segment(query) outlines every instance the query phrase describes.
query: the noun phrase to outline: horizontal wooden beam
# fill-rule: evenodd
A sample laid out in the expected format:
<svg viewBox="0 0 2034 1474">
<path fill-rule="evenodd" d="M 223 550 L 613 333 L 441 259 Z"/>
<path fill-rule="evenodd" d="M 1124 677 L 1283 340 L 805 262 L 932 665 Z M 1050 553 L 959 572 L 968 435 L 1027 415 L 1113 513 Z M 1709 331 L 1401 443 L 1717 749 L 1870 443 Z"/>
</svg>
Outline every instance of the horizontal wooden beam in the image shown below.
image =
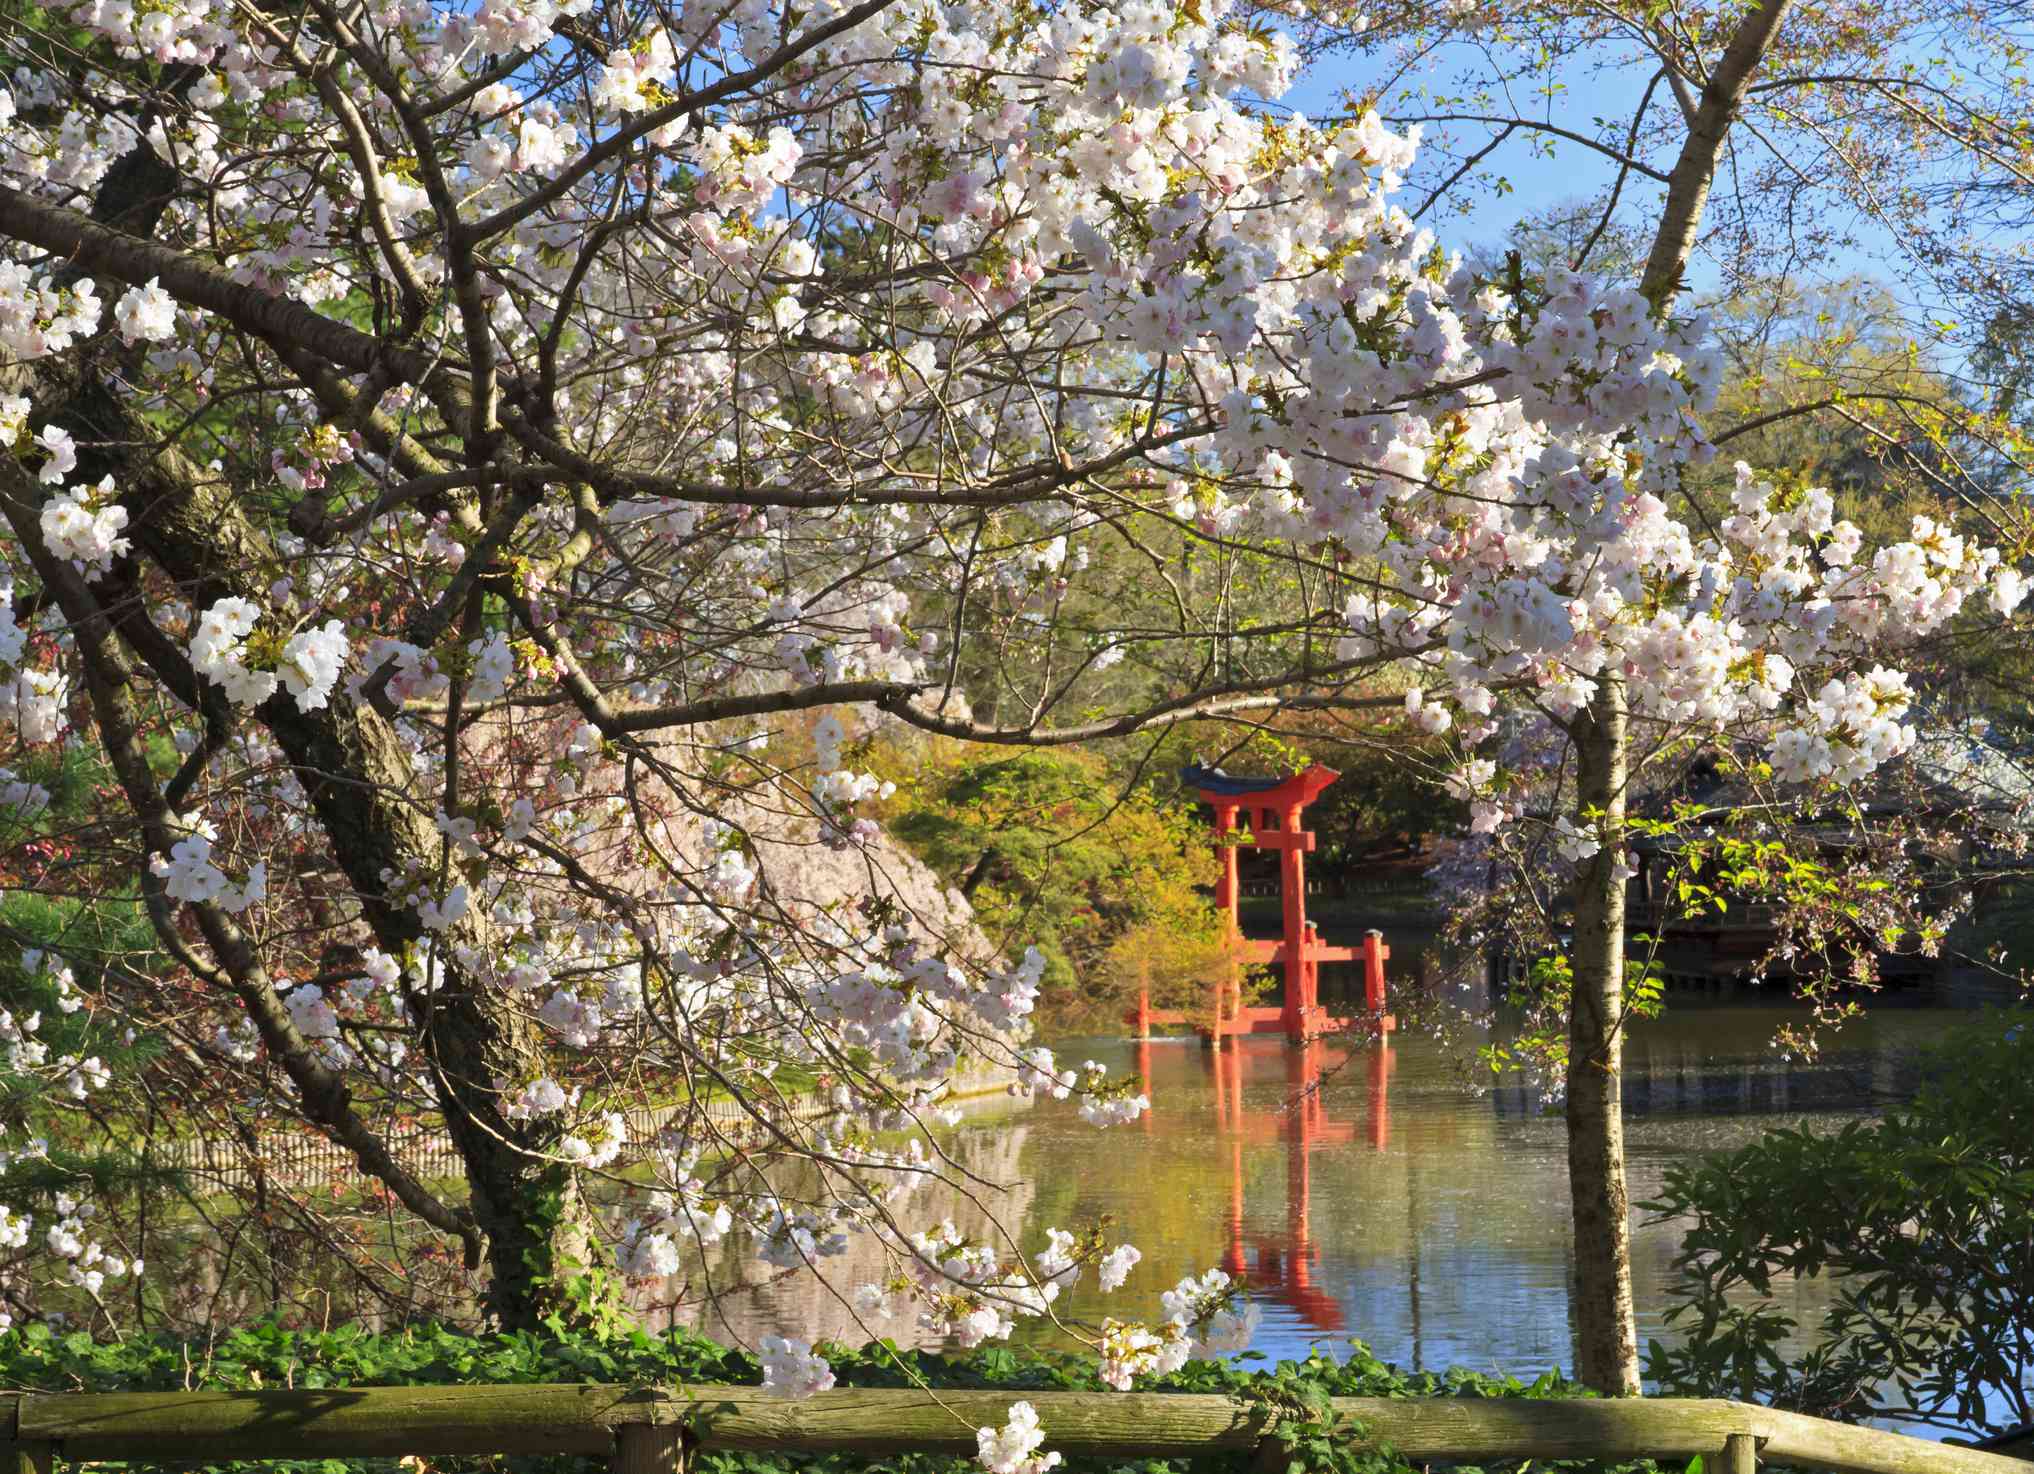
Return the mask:
<svg viewBox="0 0 2034 1474">
<path fill-rule="evenodd" d="M 656 1421 L 665 1397 L 658 1390 L 587 1384 L 543 1384 L 139 1393 L 19 1394 L 15 1438 L 56 1441 L 67 1459 L 173 1458 L 174 1450 L 202 1451 L 207 1458 L 256 1458 L 509 1453 L 608 1453 L 613 1426 Z"/>
<path fill-rule="evenodd" d="M 795 1450 L 884 1456 L 906 1451 L 972 1453 L 978 1426 L 1002 1424 L 1014 1401 L 1032 1401 L 1047 1433 L 1047 1447 L 1072 1455 L 1175 1456 L 1256 1449 L 1269 1426 L 1263 1406 L 1224 1396 L 1146 1393 L 1012 1392 L 840 1389 L 800 1401 L 781 1400 L 755 1387 L 703 1386 L 677 1390 L 556 1384 L 96 1394 L 7 1394 L 0 1398 L 0 1427 L 22 1443 L 54 1442 L 65 1459 L 267 1458 L 486 1453 L 610 1453 L 618 1427 L 685 1427 L 699 1449 Z M 1516 1458 L 1683 1458 L 1721 1453 L 1732 1435 L 1752 1435 L 1764 1461 L 1856 1474 L 2028 1474 L 2023 1460 L 1736 1403 L 1706 1400 L 1336 1399 L 1336 1409 L 1361 1425 L 1366 1443 L 1386 1442 L 1413 1461 L 1484 1463 Z"/>
<path fill-rule="evenodd" d="M 1275 830 L 1271 831 L 1253 831 L 1253 837 L 1248 843 L 1239 847 L 1272 852 L 1295 850 L 1302 852 L 1313 852 L 1317 847 L 1317 834 L 1312 830 Z"/>
<path fill-rule="evenodd" d="M 1778 1410 L 1755 1408 L 1759 1421 L 1753 1428 L 1762 1438 L 1761 1458 L 1765 1460 L 1848 1474 L 2013 1474 L 2027 1474 L 2027 1460 Z"/>
</svg>

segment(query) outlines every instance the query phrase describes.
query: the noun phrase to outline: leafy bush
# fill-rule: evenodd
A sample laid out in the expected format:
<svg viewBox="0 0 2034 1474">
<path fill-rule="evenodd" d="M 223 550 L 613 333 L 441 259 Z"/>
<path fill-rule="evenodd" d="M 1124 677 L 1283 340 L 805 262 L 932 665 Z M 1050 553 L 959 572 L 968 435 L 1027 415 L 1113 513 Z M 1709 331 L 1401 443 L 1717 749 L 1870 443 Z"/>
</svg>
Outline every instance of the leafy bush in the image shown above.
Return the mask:
<svg viewBox="0 0 2034 1474">
<path fill-rule="evenodd" d="M 2030 1024 L 1989 1016 L 1943 1045 L 1915 1102 L 1881 1121 L 1854 1123 L 1832 1134 L 1780 1129 L 1745 1147 L 1668 1167 L 1661 1199 L 1645 1206 L 1666 1216 L 1692 1218 L 1676 1261 L 1679 1303 L 1667 1317 L 1688 1338 L 1678 1348 L 1650 1347 L 1648 1375 L 1675 1390 L 1764 1401 L 1838 1419 L 1888 1418 L 1986 1432 L 2034 1421 L 2034 1038 Z M 1781 1345 L 1800 1328 L 1771 1301 L 1777 1278 L 1829 1275 L 1832 1298 L 1808 1352 L 1789 1359 Z"/>
<path fill-rule="evenodd" d="M 351 1328 L 311 1333 L 268 1322 L 233 1332 L 206 1346 L 137 1337 L 116 1345 L 35 1325 L 0 1334 L 0 1385 L 43 1391 L 153 1391 L 368 1385 L 518 1384 L 581 1381 L 628 1385 L 756 1383 L 761 1369 L 749 1355 L 680 1331 L 601 1338 L 555 1330 L 475 1336 L 428 1324 L 382 1334 Z M 1268 1370 L 1199 1361 L 1154 1386 L 1160 1390 L 1226 1394 L 1279 1412 L 1287 1456 L 1303 1469 L 1384 1474 L 1409 1468 L 1402 1459 L 1352 1452 L 1324 1415 L 1327 1397 L 1562 1397 L 1591 1395 L 1551 1374 L 1531 1383 L 1464 1372 L 1407 1374 L 1370 1356 L 1359 1343 L 1344 1364 L 1317 1355 Z M 880 1341 L 855 1351 L 828 1347 L 840 1385 L 1100 1391 L 1091 1359 L 998 1347 L 955 1358 L 904 1350 Z M 849 1474 L 876 1466 L 858 1457 L 728 1453 L 703 1456 L 698 1466 L 709 1474 Z M 1196 1460 L 1069 1460 L 1068 1474 L 1166 1474 L 1251 1468 L 1248 1454 Z M 312 1474 L 419 1474 L 415 1460 L 361 1459 L 213 1465 L 218 1470 Z M 914 1474 L 977 1469 L 972 1460 L 905 1454 L 883 1460 L 879 1467 Z M 559 1457 L 516 1459 L 516 1470 L 584 1474 L 604 1468 L 598 1460 Z M 512 1466 L 505 1458 L 429 1460 L 430 1474 L 479 1474 Z M 1651 1464 L 1631 1464 L 1631 1474 L 1651 1474 Z"/>
</svg>

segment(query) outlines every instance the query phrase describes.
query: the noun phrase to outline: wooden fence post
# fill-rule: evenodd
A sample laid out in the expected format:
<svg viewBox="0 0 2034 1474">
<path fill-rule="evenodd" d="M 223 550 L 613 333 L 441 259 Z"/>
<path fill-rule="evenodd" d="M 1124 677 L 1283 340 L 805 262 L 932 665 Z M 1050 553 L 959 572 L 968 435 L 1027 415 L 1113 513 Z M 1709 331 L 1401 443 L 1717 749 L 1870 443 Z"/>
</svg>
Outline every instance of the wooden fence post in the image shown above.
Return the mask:
<svg viewBox="0 0 2034 1474">
<path fill-rule="evenodd" d="M 615 1452 L 610 1466 L 611 1474 L 687 1474 L 692 1462 L 683 1427 L 674 1425 L 630 1424 L 617 1428 Z"/>
<path fill-rule="evenodd" d="M 54 1444 L 45 1441 L 7 1444 L 0 1444 L 0 1470 L 7 1474 L 51 1474 L 54 1467 Z"/>
<path fill-rule="evenodd" d="M 1723 1456 L 1723 1474 L 1757 1474 L 1757 1441 L 1756 1436 L 1748 1433 L 1734 1433 L 1727 1436 Z"/>
</svg>

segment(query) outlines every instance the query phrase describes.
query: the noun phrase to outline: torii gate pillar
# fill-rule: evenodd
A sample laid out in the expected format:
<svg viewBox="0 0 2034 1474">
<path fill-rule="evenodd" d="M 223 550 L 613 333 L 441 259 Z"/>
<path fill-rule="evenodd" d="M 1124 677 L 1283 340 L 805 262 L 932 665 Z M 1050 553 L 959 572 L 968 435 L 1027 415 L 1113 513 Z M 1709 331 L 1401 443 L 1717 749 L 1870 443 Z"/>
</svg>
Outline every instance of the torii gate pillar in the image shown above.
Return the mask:
<svg viewBox="0 0 2034 1474">
<path fill-rule="evenodd" d="M 1213 808 L 1223 867 L 1215 898 L 1228 917 L 1232 937 L 1241 937 L 1238 843 L 1229 840 L 1241 827 L 1248 830 L 1247 846 L 1279 854 L 1283 936 L 1278 943 L 1242 943 L 1242 949 L 1252 960 L 1282 964 L 1285 982 L 1284 1003 L 1275 1016 L 1275 1028 L 1295 1044 L 1316 1037 L 1330 1026 L 1318 1000 L 1320 964 L 1325 961 L 1354 961 L 1361 955 L 1366 963 L 1366 1004 L 1383 1029 L 1391 1026 L 1383 1017 L 1383 959 L 1389 954 L 1378 938 L 1367 939 L 1364 951 L 1326 946 L 1305 914 L 1305 854 L 1316 848 L 1316 836 L 1304 827 L 1304 810 L 1340 775 L 1318 764 L 1284 779 L 1245 779 L 1198 767 L 1185 771 L 1202 801 Z M 1274 1023 L 1269 1011 L 1241 1007 L 1240 980 L 1233 975 L 1215 986 L 1210 1037 L 1253 1032 Z"/>
</svg>

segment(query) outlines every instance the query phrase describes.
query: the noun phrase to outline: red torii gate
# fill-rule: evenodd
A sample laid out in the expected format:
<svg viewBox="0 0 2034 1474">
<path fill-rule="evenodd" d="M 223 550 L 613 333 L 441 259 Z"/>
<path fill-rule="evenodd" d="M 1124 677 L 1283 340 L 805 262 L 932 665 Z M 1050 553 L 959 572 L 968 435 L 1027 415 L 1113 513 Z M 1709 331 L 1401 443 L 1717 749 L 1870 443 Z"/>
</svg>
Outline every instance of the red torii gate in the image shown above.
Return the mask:
<svg viewBox="0 0 2034 1474">
<path fill-rule="evenodd" d="M 1316 835 L 1303 828 L 1303 812 L 1340 774 L 1319 764 L 1283 779 L 1237 777 L 1196 764 L 1182 774 L 1214 812 L 1216 832 L 1224 839 L 1238 831 L 1238 816 L 1243 814 L 1247 840 L 1221 843 L 1223 870 L 1216 896 L 1243 955 L 1252 961 L 1282 964 L 1285 976 L 1284 1003 L 1279 1007 L 1243 1007 L 1240 977 L 1234 972 L 1213 984 L 1208 1020 L 1201 1031 L 1213 1040 L 1241 1034 L 1282 1032 L 1298 1044 L 1340 1027 L 1318 1004 L 1320 962 L 1364 960 L 1367 1026 L 1381 1033 L 1395 1029 L 1395 1019 L 1385 1012 L 1384 962 L 1391 955 L 1378 930 L 1367 933 L 1362 950 L 1324 945 L 1305 913 L 1304 854 L 1316 848 Z M 1240 914 L 1239 849 L 1246 846 L 1279 853 L 1284 935 L 1279 942 L 1242 940 Z M 1152 1011 L 1147 988 L 1140 991 L 1138 1010 L 1131 1018 L 1140 1038 L 1148 1038 L 1153 1022 L 1198 1022 L 1180 1010 Z"/>
</svg>

